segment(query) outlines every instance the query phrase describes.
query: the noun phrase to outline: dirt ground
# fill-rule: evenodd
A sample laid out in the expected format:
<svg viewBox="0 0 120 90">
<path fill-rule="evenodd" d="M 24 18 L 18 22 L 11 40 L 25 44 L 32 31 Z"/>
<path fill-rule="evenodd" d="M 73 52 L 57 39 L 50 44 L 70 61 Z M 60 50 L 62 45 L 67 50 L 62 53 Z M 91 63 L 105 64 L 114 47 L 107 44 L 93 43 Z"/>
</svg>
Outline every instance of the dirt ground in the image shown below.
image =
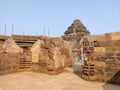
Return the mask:
<svg viewBox="0 0 120 90">
<path fill-rule="evenodd" d="M 6 75 L 0 76 L 0 90 L 120 90 L 120 86 L 108 84 L 96 82 L 92 82 L 86 81 L 82 79 L 78 76 L 76 74 L 64 72 L 58 75 L 48 75 L 43 73 L 29 72 L 20 72 L 18 73 L 14 73 Z"/>
</svg>

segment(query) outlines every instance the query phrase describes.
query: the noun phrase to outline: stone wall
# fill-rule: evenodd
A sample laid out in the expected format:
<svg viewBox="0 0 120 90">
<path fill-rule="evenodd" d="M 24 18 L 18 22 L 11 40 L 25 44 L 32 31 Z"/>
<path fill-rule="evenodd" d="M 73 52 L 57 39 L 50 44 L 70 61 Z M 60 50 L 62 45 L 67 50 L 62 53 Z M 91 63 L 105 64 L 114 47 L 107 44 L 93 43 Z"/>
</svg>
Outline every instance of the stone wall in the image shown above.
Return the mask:
<svg viewBox="0 0 120 90">
<path fill-rule="evenodd" d="M 50 74 L 55 74 L 60 72 L 63 71 L 63 68 L 68 66 L 71 65 L 71 60 L 70 58 L 71 52 L 69 44 L 69 42 L 65 41 L 61 38 L 51 38 L 39 36 L 27 36 L 15 35 L 10 36 L 12 37 L 2 36 L 0 38 L 0 74 L 4 74 L 12 72 L 20 71 L 24 71 L 28 70 L 44 72 Z"/>
<path fill-rule="evenodd" d="M 86 38 L 87 40 L 87 44 L 83 46 L 83 50 L 84 49 L 87 47 L 91 47 L 93 48 L 93 52 L 84 52 L 84 53 L 85 58 L 84 56 L 83 70 L 82 77 L 85 79 L 98 81 L 102 81 L 110 83 L 119 84 L 120 86 L 120 32 L 115 32 L 117 33 L 108 33 L 104 35 L 99 35 L 87 37 L 83 38 L 85 39 Z M 87 62 L 88 62 L 87 66 L 85 63 L 86 59 L 85 61 L 86 56 L 88 58 Z M 89 74 L 93 71 L 94 74 L 92 75 Z M 93 68 L 90 63 L 91 63 L 95 66 Z M 87 69 L 84 67 L 86 67 L 89 66 L 89 71 L 87 67 Z M 85 73 L 86 71 L 87 70 L 88 74 Z M 84 42 L 82 43 L 85 43 L 85 40 L 83 40 Z M 90 49 L 89 49 L 90 51 L 92 50 Z M 91 43 L 92 45 L 89 44 Z M 92 68 L 94 69 L 91 69 Z"/>
<path fill-rule="evenodd" d="M 39 59 L 40 47 L 41 40 L 40 39 L 36 41 L 31 48 L 32 56 L 32 62 L 38 63 Z"/>
<path fill-rule="evenodd" d="M 18 71 L 19 65 L 19 53 L 22 52 L 22 49 L 16 45 L 16 44 L 10 37 L 1 35 L 0 38 L 0 74 L 4 74 L 12 72 Z"/>
<path fill-rule="evenodd" d="M 71 65 L 70 61 L 71 63 L 70 58 L 71 52 L 69 48 L 70 48 L 69 46 L 69 42 L 64 41 L 62 38 L 43 38 L 45 39 L 41 39 L 40 42 L 39 46 L 40 48 L 38 54 L 39 52 L 39 59 L 37 67 L 33 67 L 33 70 L 41 71 L 52 74 L 60 72 L 64 69 L 63 68 L 68 66 Z M 35 63 L 34 64 L 35 66 Z"/>
<path fill-rule="evenodd" d="M 7 38 L 9 39 L 5 40 L 4 48 L 6 48 L 6 52 L 11 53 L 22 53 L 23 51 L 23 49 L 18 46 L 12 38 Z"/>
<path fill-rule="evenodd" d="M 14 72 L 20 71 L 19 70 L 19 54 L 17 53 L 7 53 L 5 54 L 0 54 L 0 75 L 9 73 Z"/>
</svg>

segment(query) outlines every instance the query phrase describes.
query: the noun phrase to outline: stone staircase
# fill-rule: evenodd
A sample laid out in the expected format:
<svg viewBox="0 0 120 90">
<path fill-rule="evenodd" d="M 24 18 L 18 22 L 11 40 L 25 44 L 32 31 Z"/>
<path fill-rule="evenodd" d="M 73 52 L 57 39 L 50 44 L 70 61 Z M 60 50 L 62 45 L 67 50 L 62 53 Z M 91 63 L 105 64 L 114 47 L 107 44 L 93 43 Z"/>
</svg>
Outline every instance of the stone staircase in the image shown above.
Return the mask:
<svg viewBox="0 0 120 90">
<path fill-rule="evenodd" d="M 19 65 L 19 69 L 24 70 L 31 70 L 31 61 L 30 60 L 26 60 L 22 59 L 24 60 L 20 60 Z"/>
<path fill-rule="evenodd" d="M 19 67 L 20 70 L 31 70 L 31 67 L 32 63 L 31 56 L 32 55 L 29 49 L 27 48 L 25 49 L 24 49 L 22 54 L 20 54 Z"/>
<path fill-rule="evenodd" d="M 31 70 L 32 60 L 32 55 L 31 48 L 35 42 L 40 38 L 36 36 L 28 36 L 22 35 L 24 36 L 20 35 L 12 35 L 13 38 L 16 43 L 19 47 L 23 49 L 23 53 L 21 55 L 20 53 L 19 67 L 20 70 Z"/>
</svg>

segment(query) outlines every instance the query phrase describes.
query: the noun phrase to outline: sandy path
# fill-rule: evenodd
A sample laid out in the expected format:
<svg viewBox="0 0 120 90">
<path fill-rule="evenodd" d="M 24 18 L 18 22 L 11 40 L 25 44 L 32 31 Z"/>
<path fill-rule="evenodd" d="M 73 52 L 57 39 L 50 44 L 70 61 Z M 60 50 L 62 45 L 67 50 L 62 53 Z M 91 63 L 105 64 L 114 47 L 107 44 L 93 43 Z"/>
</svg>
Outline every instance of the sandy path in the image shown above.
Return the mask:
<svg viewBox="0 0 120 90">
<path fill-rule="evenodd" d="M 2 76 L 0 76 L 0 90 L 120 90 L 120 86 L 108 84 L 103 83 L 93 82 L 86 81 L 77 76 L 77 75 L 70 73 L 65 72 L 58 75 L 48 75 L 43 73 L 27 72 L 18 72 L 20 73 L 15 73 Z"/>
</svg>

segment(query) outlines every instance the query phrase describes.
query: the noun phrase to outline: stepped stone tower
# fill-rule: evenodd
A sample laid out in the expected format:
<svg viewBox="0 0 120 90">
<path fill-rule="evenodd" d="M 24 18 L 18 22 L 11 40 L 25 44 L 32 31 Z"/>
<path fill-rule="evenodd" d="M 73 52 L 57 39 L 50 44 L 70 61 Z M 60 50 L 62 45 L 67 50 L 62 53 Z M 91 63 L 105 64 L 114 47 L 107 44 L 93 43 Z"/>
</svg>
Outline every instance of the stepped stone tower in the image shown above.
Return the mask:
<svg viewBox="0 0 120 90">
<path fill-rule="evenodd" d="M 74 33 L 79 34 L 83 35 L 81 36 L 85 35 L 89 35 L 90 33 L 87 29 L 82 23 L 79 19 L 75 19 L 77 20 L 74 20 L 72 24 L 71 23 L 71 27 L 70 25 L 67 30 L 66 30 L 64 34 L 66 35 L 71 34 L 76 34 Z"/>
<path fill-rule="evenodd" d="M 64 40 L 71 42 L 73 55 L 72 54 L 72 58 L 73 56 L 74 58 L 78 56 L 78 54 L 80 51 L 81 47 L 80 42 L 82 37 L 83 38 L 85 36 L 89 36 L 90 34 L 90 33 L 84 25 L 79 19 L 75 19 L 77 20 L 74 20 L 72 24 L 71 23 L 71 27 L 70 25 L 66 31 L 65 31 L 63 36 L 62 36 Z"/>
</svg>

